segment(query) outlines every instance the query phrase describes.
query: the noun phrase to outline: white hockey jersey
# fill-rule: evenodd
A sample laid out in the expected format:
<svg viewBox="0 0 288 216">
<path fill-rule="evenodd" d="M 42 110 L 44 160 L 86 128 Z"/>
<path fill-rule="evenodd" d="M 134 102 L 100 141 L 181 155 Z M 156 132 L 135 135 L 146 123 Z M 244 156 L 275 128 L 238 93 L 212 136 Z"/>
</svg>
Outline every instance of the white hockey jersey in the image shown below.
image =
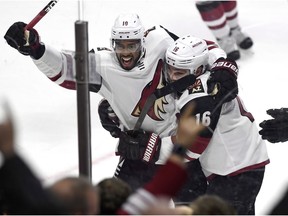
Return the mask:
<svg viewBox="0 0 288 216">
<path fill-rule="evenodd" d="M 167 47 L 174 41 L 165 30 L 158 25 L 150 30 L 145 39 L 145 56 L 141 59 L 136 67 L 128 71 L 121 68 L 114 52 L 108 50 L 98 51 L 90 54 L 89 65 L 89 77 L 91 85 L 97 85 L 101 86 L 99 93 L 107 100 L 125 128 L 129 130 L 133 129 L 145 102 L 147 98 L 155 89 L 162 88 L 164 79 L 162 71 L 164 64 L 164 58 Z M 38 60 L 33 60 L 37 67 L 50 79 L 63 87 L 68 88 L 75 89 L 75 65 L 73 52 L 60 52 L 46 45 L 46 49 L 44 55 Z M 175 102 L 173 96 L 167 95 L 167 96 L 157 99 L 147 114 L 141 127 L 144 130 L 156 133 L 161 137 L 168 137 L 173 133 L 177 125 L 175 113 Z"/>
<path fill-rule="evenodd" d="M 205 175 L 208 177 L 212 174 L 225 175 L 234 175 L 241 172 L 263 166 L 269 163 L 269 160 L 265 142 L 259 135 L 257 126 L 251 113 L 248 112 L 239 96 L 238 96 L 230 102 L 225 103 L 217 109 L 213 98 L 207 94 L 207 87 L 206 82 L 209 76 L 209 72 L 206 73 L 198 77 L 198 80 L 192 88 L 185 91 L 177 103 L 177 107 L 181 110 L 185 105 L 191 101 L 196 101 L 196 110 L 195 114 L 196 118 L 205 125 L 209 127 L 209 129 L 202 140 L 200 148 L 195 147 L 197 153 L 191 151 L 187 154 L 192 158 L 197 158 L 197 154 Z"/>
</svg>

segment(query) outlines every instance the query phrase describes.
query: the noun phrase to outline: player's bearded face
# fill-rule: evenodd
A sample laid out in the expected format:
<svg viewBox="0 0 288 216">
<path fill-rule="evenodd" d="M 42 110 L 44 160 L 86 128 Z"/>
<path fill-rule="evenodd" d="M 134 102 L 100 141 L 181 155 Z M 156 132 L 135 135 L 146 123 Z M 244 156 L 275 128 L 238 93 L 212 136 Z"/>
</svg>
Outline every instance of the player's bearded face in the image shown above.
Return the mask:
<svg viewBox="0 0 288 216">
<path fill-rule="evenodd" d="M 136 65 L 141 53 L 141 41 L 139 40 L 115 40 L 114 47 L 113 47 L 116 54 L 119 62 L 122 68 L 126 70 L 130 70 L 136 66 L 134 65 Z"/>
</svg>

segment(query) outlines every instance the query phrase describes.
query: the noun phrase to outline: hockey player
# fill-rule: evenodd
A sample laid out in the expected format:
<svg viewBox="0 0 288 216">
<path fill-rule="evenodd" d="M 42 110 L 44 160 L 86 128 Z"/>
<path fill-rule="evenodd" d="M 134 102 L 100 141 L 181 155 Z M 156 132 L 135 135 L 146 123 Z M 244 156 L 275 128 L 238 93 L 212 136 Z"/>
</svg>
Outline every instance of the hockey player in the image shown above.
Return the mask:
<svg viewBox="0 0 288 216">
<path fill-rule="evenodd" d="M 107 99 L 122 124 L 120 136 L 119 148 L 116 153 L 122 156 L 116 169 L 115 176 L 127 182 L 133 189 L 137 188 L 150 180 L 159 164 L 163 164 L 172 146 L 170 135 L 174 133 L 176 128 L 175 106 L 174 99 L 170 95 L 157 99 L 149 111 L 139 131 L 132 131 L 147 98 L 155 89 L 161 88 L 164 84 L 164 80 L 162 76 L 162 70 L 164 63 L 165 52 L 168 46 L 174 42 L 171 36 L 176 37 L 159 25 L 145 31 L 143 26 L 137 14 L 121 14 L 116 20 L 111 32 L 111 41 L 112 51 L 106 50 L 97 51 L 89 54 L 90 91 L 97 92 Z M 38 33 L 35 29 L 31 29 L 28 34 L 24 33 L 24 28 L 26 24 L 22 22 L 16 22 L 9 28 L 4 37 L 9 45 L 18 50 L 22 54 L 31 56 L 34 63 L 50 80 L 65 88 L 71 89 L 75 89 L 75 81 L 74 52 L 60 52 L 51 47 L 40 42 Z M 222 73 L 216 73 L 212 79 L 216 80 L 235 79 L 228 72 Z M 218 52 L 210 52 L 210 59 L 212 63 L 222 55 L 227 55 L 218 48 Z M 147 148 L 148 157 L 142 158 Z M 224 90 L 225 83 L 223 81 L 222 85 Z"/>
<path fill-rule="evenodd" d="M 241 31 L 241 28 L 238 22 L 238 14 L 237 1 L 197 1 L 196 4 L 198 10 L 203 20 L 212 33 L 216 38 L 221 48 L 224 49 L 230 59 L 237 60 L 240 58 L 240 53 L 238 48 L 244 49 L 248 49 L 252 47 L 253 43 L 252 39 Z"/>
<path fill-rule="evenodd" d="M 237 65 L 233 60 L 229 61 L 222 59 L 217 60 L 212 66 L 209 72 L 207 64 L 208 60 L 208 51 L 206 41 L 188 35 L 179 39 L 167 49 L 166 56 L 167 67 L 166 74 L 168 82 L 173 82 L 192 73 L 198 77 L 195 83 L 180 95 L 178 95 L 177 107 L 181 113 L 185 110 L 186 106 L 193 102 L 197 104 L 193 114 L 197 120 L 208 128 L 200 134 L 192 148 L 187 154 L 187 159 L 192 160 L 198 157 L 204 173 L 209 182 L 207 189 L 207 194 L 215 194 L 232 203 L 239 215 L 255 214 L 254 204 L 262 183 L 265 167 L 269 162 L 265 143 L 258 134 L 258 130 L 252 114 L 248 112 L 239 96 L 231 100 L 217 101 L 214 97 L 207 94 L 209 88 L 206 84 L 210 74 L 217 70 L 222 69 L 229 70 L 237 79 L 238 73 L 238 69 Z"/>
<path fill-rule="evenodd" d="M 198 160 L 192 160 L 194 161 L 189 161 L 186 165 L 191 172 L 189 172 L 189 180 L 181 189 L 178 193 L 176 197 L 173 199 L 176 205 L 187 204 L 189 203 L 199 196 L 205 193 L 207 184 L 206 181 L 206 177 L 202 174 L 201 167 Z M 120 121 L 107 100 L 103 99 L 99 104 L 98 109 L 100 120 L 102 125 L 113 137 L 118 138 L 120 137 L 120 146 L 123 142 L 122 141 L 123 138 L 120 136 L 121 132 L 119 125 L 121 125 L 121 121 Z M 215 94 L 215 101 L 224 100 L 229 101 L 235 98 L 238 93 L 237 82 L 236 77 L 232 76 L 230 72 L 228 72 L 230 76 L 226 76 L 221 82 L 225 82 L 225 85 L 221 85 L 221 88 L 217 90 L 221 90 L 221 94 Z M 208 66 L 210 58 L 216 56 L 223 56 L 223 50 L 219 49 L 217 45 L 214 42 L 206 40 L 209 58 L 207 61 Z M 209 80 L 210 86 L 209 92 L 212 92 L 215 85 L 219 86 L 219 79 L 216 80 L 214 79 L 217 74 L 225 73 L 225 70 L 220 73 L 216 73 L 211 76 Z M 166 142 L 167 146 L 162 146 L 161 145 L 162 149 L 166 149 L 168 145 Z M 226 96 L 223 98 L 218 95 Z M 137 142 L 135 138 L 134 140 L 135 144 Z M 172 144 L 172 140 L 170 140 L 171 145 Z M 170 133 L 173 135 L 173 132 Z"/>
<path fill-rule="evenodd" d="M 89 64 L 90 82 L 90 90 L 97 92 L 106 98 L 121 121 L 126 130 L 132 130 L 137 120 L 143 104 L 149 94 L 157 88 L 163 87 L 162 72 L 163 61 L 166 48 L 174 41 L 163 27 L 157 26 L 145 32 L 144 28 L 137 14 L 121 14 L 115 21 L 111 31 L 111 44 L 113 51 L 106 50 L 96 51 L 90 54 Z M 25 23 L 17 22 L 12 25 L 8 30 L 5 37 L 9 45 L 19 50 L 20 53 L 31 56 L 33 61 L 39 69 L 42 72 L 51 80 L 64 88 L 75 89 L 75 83 L 74 52 L 60 52 L 46 44 L 40 43 L 38 32 L 34 29 L 29 30 L 29 38 L 25 38 L 24 33 Z M 162 137 L 168 136 L 170 131 L 173 131 L 176 125 L 173 119 L 175 108 L 169 97 L 158 99 L 154 105 L 155 109 L 151 110 L 148 114 L 150 118 L 145 118 L 141 128 L 151 133 L 138 133 L 139 138 L 145 146 L 149 141 L 153 131 L 154 135 L 155 140 L 153 148 L 155 153 L 159 153 L 158 148 L 161 141 L 158 135 Z M 116 176 L 127 182 L 134 189 L 148 181 L 153 174 L 155 169 L 154 161 L 160 159 L 151 155 L 149 163 L 139 160 L 130 164 L 127 157 L 125 161 L 123 156 L 116 171 Z M 126 141 L 129 147 L 129 137 L 127 133 Z M 117 151 L 116 153 L 120 155 L 125 153 Z M 29 46 L 24 45 L 28 40 Z M 130 150 L 127 148 L 125 154 Z M 158 104 L 163 106 L 158 108 Z M 127 167 L 126 164 L 133 167 Z"/>
</svg>

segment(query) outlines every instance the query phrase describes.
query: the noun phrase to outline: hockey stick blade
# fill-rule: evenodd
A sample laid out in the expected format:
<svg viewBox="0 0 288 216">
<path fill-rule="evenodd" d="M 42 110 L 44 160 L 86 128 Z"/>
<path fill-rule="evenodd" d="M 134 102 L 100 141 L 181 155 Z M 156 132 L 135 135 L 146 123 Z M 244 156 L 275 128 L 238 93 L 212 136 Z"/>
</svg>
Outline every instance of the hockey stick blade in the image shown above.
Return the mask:
<svg viewBox="0 0 288 216">
<path fill-rule="evenodd" d="M 35 17 L 25 26 L 25 30 L 27 30 L 31 29 L 46 15 L 54 6 L 58 1 L 59 3 L 59 0 L 51 0 Z"/>
<path fill-rule="evenodd" d="M 160 89 L 156 89 L 147 99 L 145 103 L 138 119 L 134 127 L 134 131 L 139 130 L 144 120 L 146 115 L 151 107 L 155 101 L 156 100 L 162 97 L 172 93 L 175 92 L 181 92 L 183 91 L 191 85 L 195 84 L 196 78 L 194 75 L 190 74 L 190 75 L 184 77 L 172 83 L 167 84 L 166 86 Z"/>
</svg>

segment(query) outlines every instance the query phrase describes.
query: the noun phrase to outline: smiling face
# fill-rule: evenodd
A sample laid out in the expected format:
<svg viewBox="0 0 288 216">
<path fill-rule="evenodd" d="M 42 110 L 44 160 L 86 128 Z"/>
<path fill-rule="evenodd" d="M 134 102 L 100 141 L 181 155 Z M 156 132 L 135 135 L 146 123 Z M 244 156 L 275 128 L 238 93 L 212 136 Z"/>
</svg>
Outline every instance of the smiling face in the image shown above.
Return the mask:
<svg viewBox="0 0 288 216">
<path fill-rule="evenodd" d="M 138 60 L 139 60 L 141 53 L 141 41 L 139 40 L 115 40 L 113 46 L 113 48 L 116 54 L 118 60 L 122 68 L 126 70 L 130 70 L 136 66 Z"/>
</svg>

